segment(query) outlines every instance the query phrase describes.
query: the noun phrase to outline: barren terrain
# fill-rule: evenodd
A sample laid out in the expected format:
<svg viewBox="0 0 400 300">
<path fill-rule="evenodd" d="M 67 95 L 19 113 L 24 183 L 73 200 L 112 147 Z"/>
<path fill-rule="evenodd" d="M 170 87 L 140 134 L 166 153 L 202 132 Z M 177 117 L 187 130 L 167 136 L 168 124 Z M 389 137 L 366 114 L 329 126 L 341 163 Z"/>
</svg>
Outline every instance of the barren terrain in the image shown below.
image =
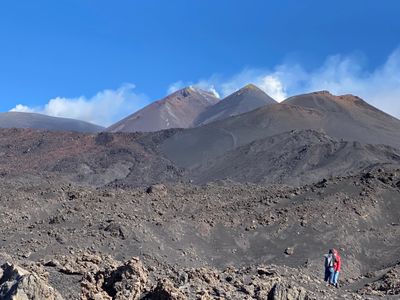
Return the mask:
<svg viewBox="0 0 400 300">
<path fill-rule="evenodd" d="M 148 133 L 110 133 L 86 134 L 74 132 L 56 132 L 31 129 L 0 129 L 0 299 L 244 299 L 397 299 L 400 294 L 400 154 L 397 137 L 400 121 L 381 112 L 352 96 L 335 96 L 322 92 L 290 100 L 283 104 L 272 104 L 241 115 L 191 129 L 172 129 Z M 323 255 L 331 248 L 339 249 L 343 263 L 339 290 L 323 283 Z"/>
<path fill-rule="evenodd" d="M 338 292 L 325 287 L 322 281 L 322 256 L 331 246 L 340 249 L 343 259 L 342 292 L 357 299 L 355 292 L 382 295 L 390 294 L 399 283 L 396 278 L 394 287 L 381 288 L 378 283 L 386 278 L 382 270 L 393 268 L 399 263 L 400 220 L 399 216 L 400 170 L 387 172 L 381 170 L 357 176 L 336 178 L 311 185 L 293 188 L 281 185 L 235 184 L 231 182 L 222 182 L 198 186 L 183 184 L 155 185 L 148 189 L 108 187 L 98 188 L 59 181 L 57 177 L 50 175 L 44 178 L 31 175 L 14 178 L 6 178 L 1 182 L 0 250 L 5 258 L 28 268 L 39 268 L 48 275 L 48 282 L 67 299 L 78 299 L 83 291 L 82 280 L 92 271 L 101 270 L 108 261 L 100 257 L 107 256 L 114 266 L 138 256 L 154 278 L 146 283 L 142 295 L 150 293 L 161 277 L 171 281 L 174 288 L 193 300 L 197 291 L 192 285 L 181 279 L 177 274 L 191 272 L 204 272 L 215 278 L 197 283 L 199 289 L 205 289 L 211 297 L 225 297 L 237 299 L 257 298 L 254 282 L 272 284 L 265 293 L 270 293 L 275 283 L 288 281 L 318 299 L 333 297 Z M 264 280 L 253 278 L 260 275 L 256 268 L 277 269 Z M 232 272 L 241 278 L 241 283 L 226 282 L 224 278 Z M 300 273 L 310 279 L 295 280 L 291 275 Z M 366 287 L 367 282 L 378 282 Z M 217 294 L 215 288 L 221 289 Z"/>
</svg>

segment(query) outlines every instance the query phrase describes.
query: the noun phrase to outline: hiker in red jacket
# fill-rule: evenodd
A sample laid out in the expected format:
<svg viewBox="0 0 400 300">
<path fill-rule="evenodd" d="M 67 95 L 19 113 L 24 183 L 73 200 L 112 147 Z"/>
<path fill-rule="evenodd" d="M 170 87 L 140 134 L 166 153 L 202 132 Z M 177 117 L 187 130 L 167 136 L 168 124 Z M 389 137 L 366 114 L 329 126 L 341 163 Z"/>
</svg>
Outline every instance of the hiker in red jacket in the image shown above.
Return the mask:
<svg viewBox="0 0 400 300">
<path fill-rule="evenodd" d="M 339 287 L 338 283 L 340 270 L 341 270 L 341 258 L 337 250 L 335 249 L 333 249 L 334 262 L 333 269 L 334 267 L 333 285 L 337 288 Z"/>
</svg>

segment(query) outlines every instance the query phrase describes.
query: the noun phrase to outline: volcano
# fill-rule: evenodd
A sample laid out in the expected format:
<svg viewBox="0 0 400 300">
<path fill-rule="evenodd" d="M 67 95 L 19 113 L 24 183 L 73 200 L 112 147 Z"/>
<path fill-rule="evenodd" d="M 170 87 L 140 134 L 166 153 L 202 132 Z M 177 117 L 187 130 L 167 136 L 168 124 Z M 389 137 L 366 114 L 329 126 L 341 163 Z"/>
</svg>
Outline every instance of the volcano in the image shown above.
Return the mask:
<svg viewBox="0 0 400 300">
<path fill-rule="evenodd" d="M 278 103 L 274 99 L 269 96 L 259 88 L 253 84 L 249 84 L 244 87 L 230 95 L 225 98 L 209 108 L 202 113 L 195 122 L 196 125 L 203 125 L 219 120 L 245 113 L 266 105 Z"/>
<path fill-rule="evenodd" d="M 293 130 L 314 130 L 325 134 L 340 141 L 356 141 L 363 144 L 382 144 L 397 148 L 400 148 L 400 121 L 368 104 L 360 98 L 351 95 L 335 96 L 327 92 L 318 92 L 290 98 L 281 103 L 264 106 L 253 111 L 198 127 L 179 132 L 163 142 L 162 148 L 167 157 L 182 167 L 189 168 L 205 164 L 208 160 L 223 156 L 229 151 L 257 140 L 269 137 Z"/>
<path fill-rule="evenodd" d="M 113 132 L 133 132 L 137 131 L 144 132 L 152 132 L 172 128 L 185 128 L 192 127 L 196 118 L 209 107 L 217 103 L 220 100 L 213 94 L 194 87 L 187 87 L 151 104 L 109 127 L 106 131 Z"/>
</svg>

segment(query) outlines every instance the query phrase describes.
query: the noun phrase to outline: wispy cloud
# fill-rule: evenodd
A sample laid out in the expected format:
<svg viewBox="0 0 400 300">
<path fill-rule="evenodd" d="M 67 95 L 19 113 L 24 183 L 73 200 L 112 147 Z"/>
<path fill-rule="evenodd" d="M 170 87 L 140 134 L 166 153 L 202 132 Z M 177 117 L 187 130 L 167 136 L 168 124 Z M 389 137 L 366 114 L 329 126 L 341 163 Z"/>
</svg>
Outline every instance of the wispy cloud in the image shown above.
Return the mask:
<svg viewBox="0 0 400 300">
<path fill-rule="evenodd" d="M 35 109 L 29 107 L 21 104 L 17 104 L 14 108 L 9 111 L 22 112 L 30 113 L 35 112 Z"/>
<path fill-rule="evenodd" d="M 395 116 L 400 118 L 400 48 L 392 52 L 383 64 L 372 70 L 365 67 L 358 55 L 337 55 L 329 56 L 321 66 L 312 70 L 306 70 L 301 64 L 285 63 L 276 66 L 270 70 L 260 69 L 245 69 L 235 75 L 228 77 L 216 74 L 194 82 L 178 81 L 170 85 L 167 92 L 171 93 L 186 86 L 191 85 L 214 92 L 218 96 L 225 97 L 249 83 L 254 83 L 275 99 L 281 101 L 290 96 L 320 90 L 328 90 L 335 94 L 346 94 L 350 93 L 360 96 L 373 105 Z M 149 98 L 142 94 L 136 94 L 134 84 L 125 84 L 116 90 L 108 89 L 101 91 L 89 98 L 82 96 L 73 98 L 57 97 L 49 100 L 45 105 L 38 107 L 31 107 L 21 103 L 15 106 L 12 111 L 43 113 L 52 116 L 74 118 L 102 125 L 107 126 L 134 112 L 150 103 Z"/>
<path fill-rule="evenodd" d="M 236 91 L 247 84 L 252 83 L 256 85 L 263 90 L 272 97 L 278 101 L 284 100 L 287 96 L 282 83 L 276 73 L 277 72 L 267 72 L 259 70 L 251 69 L 245 69 L 245 70 L 234 76 L 228 80 L 222 82 L 217 86 L 221 88 L 221 93 L 226 96 Z"/>
<path fill-rule="evenodd" d="M 178 81 L 173 83 L 168 87 L 167 92 L 168 95 L 173 93 L 185 87 L 185 83 L 181 80 Z"/>
<path fill-rule="evenodd" d="M 125 116 L 141 108 L 149 103 L 149 99 L 144 94 L 138 94 L 134 92 L 135 85 L 131 84 L 125 84 L 116 90 L 108 89 L 104 90 L 89 98 L 82 96 L 74 98 L 57 97 L 49 100 L 48 103 L 40 107 L 31 107 L 21 104 L 16 105 L 11 111 L 28 112 L 35 112 L 57 117 L 61 117 L 72 118 L 86 121 L 105 126 L 110 125 Z"/>
<path fill-rule="evenodd" d="M 310 78 L 302 88 L 300 84 L 299 90 L 312 91 L 312 90 L 325 89 L 337 94 L 342 94 L 351 93 L 360 96 L 371 104 L 395 116 L 400 117 L 400 48 L 392 52 L 384 63 L 384 64 L 371 71 L 366 70 L 358 59 L 353 57 L 333 56 L 328 59 L 322 67 L 306 75 Z"/>
<path fill-rule="evenodd" d="M 195 86 L 199 88 L 213 92 L 218 97 L 225 97 L 231 94 L 247 84 L 252 83 L 256 85 L 278 101 L 284 100 L 287 96 L 282 85 L 282 83 L 274 72 L 268 72 L 263 70 L 251 69 L 246 69 L 241 72 L 233 76 L 228 78 L 218 75 L 213 75 L 207 79 L 202 79 L 196 82 L 185 82 L 181 80 L 175 82 L 168 87 L 167 92 L 169 94 L 186 86 Z"/>
<path fill-rule="evenodd" d="M 173 93 L 185 87 L 190 86 L 195 86 L 202 89 L 213 93 L 216 97 L 220 98 L 220 94 L 219 93 L 216 89 L 214 85 L 212 80 L 208 79 L 210 80 L 201 80 L 195 83 L 187 82 L 185 82 L 181 80 L 173 83 L 168 87 L 167 92 L 168 95 Z"/>
<path fill-rule="evenodd" d="M 306 70 L 301 64 L 283 63 L 269 70 L 259 69 L 246 69 L 230 77 L 226 77 L 219 75 L 214 75 L 196 82 L 187 82 L 179 81 L 179 88 L 190 84 L 202 88 L 208 89 L 212 88 L 223 97 L 228 95 L 249 83 L 254 83 L 276 100 L 281 101 L 290 96 L 298 94 L 321 90 L 328 90 L 335 94 L 354 94 L 361 97 L 373 105 L 391 114 L 400 118 L 400 48 L 391 53 L 383 64 L 372 70 L 366 68 L 363 57 L 356 54 L 348 55 L 330 55 L 321 66 L 312 70 Z"/>
</svg>

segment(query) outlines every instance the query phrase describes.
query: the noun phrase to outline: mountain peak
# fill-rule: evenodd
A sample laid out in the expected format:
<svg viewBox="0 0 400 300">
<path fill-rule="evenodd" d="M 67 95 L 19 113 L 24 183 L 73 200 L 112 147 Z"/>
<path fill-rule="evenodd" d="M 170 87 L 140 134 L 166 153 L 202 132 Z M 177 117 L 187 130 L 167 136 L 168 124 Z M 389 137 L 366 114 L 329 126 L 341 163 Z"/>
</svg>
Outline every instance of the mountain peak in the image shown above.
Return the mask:
<svg viewBox="0 0 400 300">
<path fill-rule="evenodd" d="M 355 95 L 351 94 L 336 95 L 326 90 L 320 90 L 322 91 L 318 91 L 310 93 L 312 95 L 324 96 L 328 96 L 330 99 L 339 100 L 343 100 L 358 101 L 362 101 L 364 100 Z"/>
<path fill-rule="evenodd" d="M 185 128 L 192 127 L 195 119 L 210 106 L 216 104 L 219 100 L 212 92 L 208 92 L 193 86 L 189 86 L 176 91 L 162 99 L 154 102 L 114 124 L 107 129 L 107 131 L 116 132 L 120 131 L 125 132 L 131 132 L 136 131 L 149 132 L 172 128 Z"/>
<path fill-rule="evenodd" d="M 251 83 L 249 84 L 248 84 L 243 87 L 236 92 L 237 93 L 242 94 L 240 93 L 255 92 L 260 92 L 266 94 L 264 91 L 257 86 Z M 235 94 L 234 92 L 233 94 Z"/>
<path fill-rule="evenodd" d="M 334 95 L 327 90 L 319 90 L 321 91 L 316 91 L 309 94 L 317 95 L 321 95 L 334 96 Z"/>
<path fill-rule="evenodd" d="M 199 116 L 195 123 L 197 125 L 202 125 L 233 116 L 234 116 L 253 110 L 266 105 L 275 104 L 276 101 L 259 88 L 253 84 L 248 84 L 239 90 L 228 96 L 213 106 L 209 108 Z"/>
<path fill-rule="evenodd" d="M 194 93 L 198 93 L 199 91 L 198 89 L 192 86 L 187 86 L 189 87 L 186 87 L 180 90 L 180 93 L 185 96 L 186 95 L 192 94 Z"/>
<path fill-rule="evenodd" d="M 256 90 L 260 90 L 260 88 L 255 85 L 251 83 L 250 83 L 246 85 L 241 89 L 247 90 L 256 89 Z"/>
<path fill-rule="evenodd" d="M 326 90 L 321 90 L 323 91 L 318 91 L 311 93 L 311 95 L 322 96 L 326 97 L 327 99 L 335 101 L 339 101 L 351 103 L 364 103 L 365 101 L 361 98 L 355 95 L 351 94 L 335 95 L 330 92 Z"/>
<path fill-rule="evenodd" d="M 185 87 L 171 94 L 170 96 L 178 95 L 182 95 L 184 97 L 192 96 L 194 95 L 198 95 L 202 96 L 209 97 L 217 98 L 215 94 L 212 92 L 204 90 L 194 86 L 190 85 L 190 86 Z"/>
</svg>

